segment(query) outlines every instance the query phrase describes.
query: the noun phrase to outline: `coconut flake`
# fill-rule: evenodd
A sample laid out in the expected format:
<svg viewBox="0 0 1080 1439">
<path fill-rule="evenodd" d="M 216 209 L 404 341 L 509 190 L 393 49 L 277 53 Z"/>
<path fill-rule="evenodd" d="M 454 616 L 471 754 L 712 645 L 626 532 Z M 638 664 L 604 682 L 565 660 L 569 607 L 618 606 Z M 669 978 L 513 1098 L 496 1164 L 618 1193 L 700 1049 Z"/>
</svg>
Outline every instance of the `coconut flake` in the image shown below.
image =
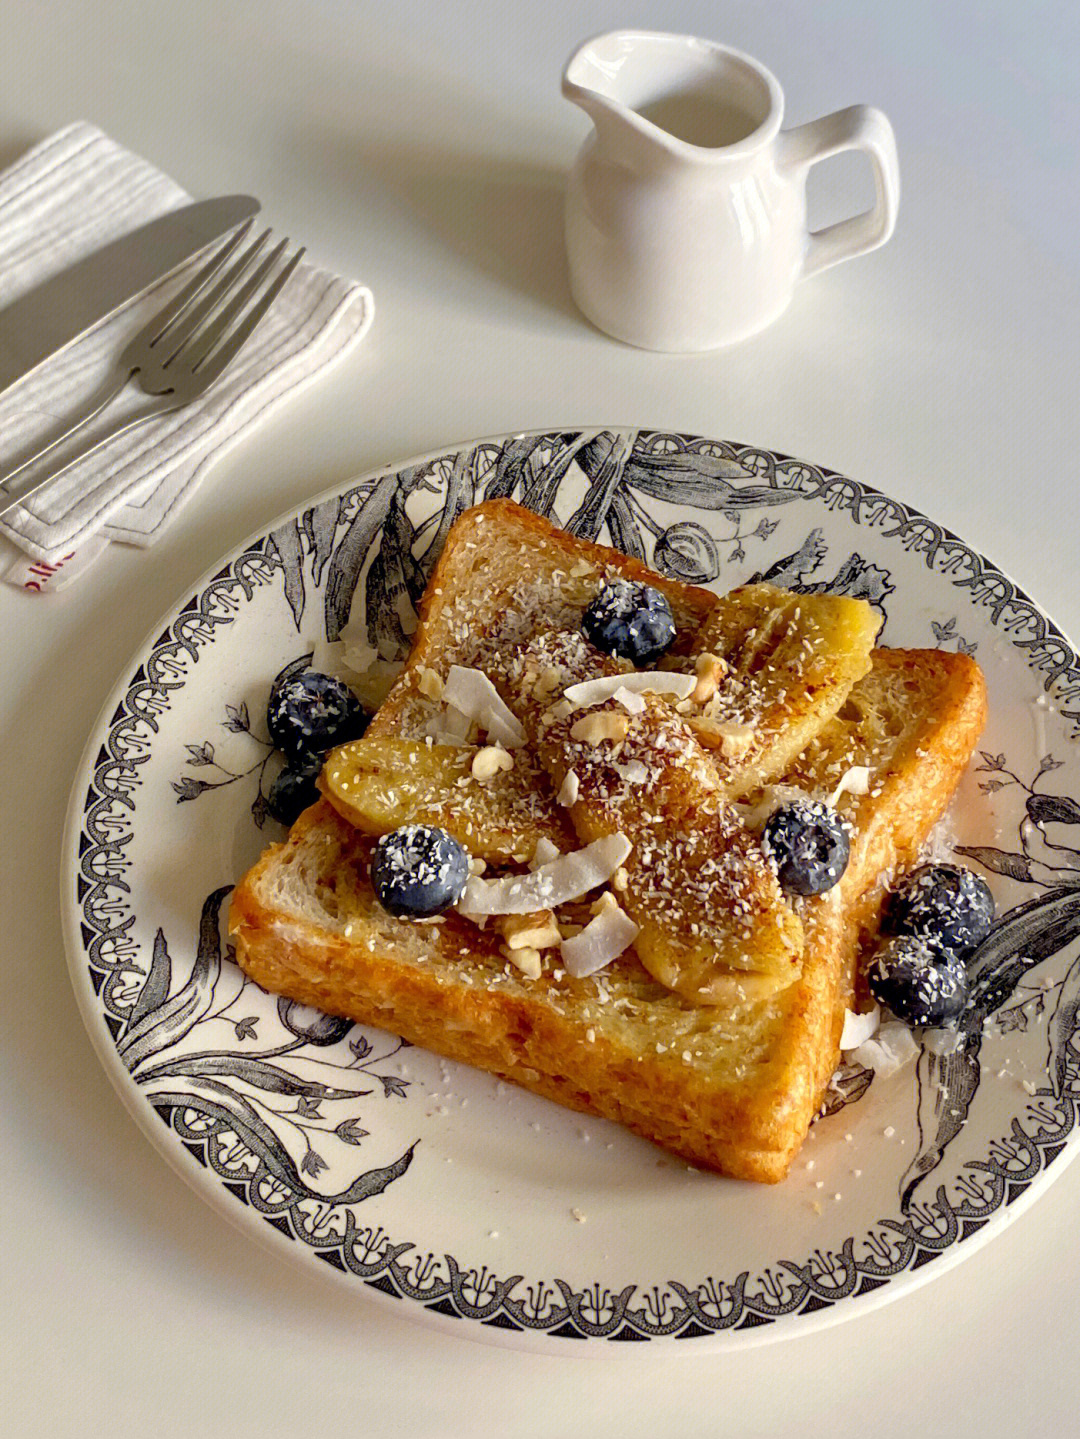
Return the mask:
<svg viewBox="0 0 1080 1439">
<path fill-rule="evenodd" d="M 544 835 L 537 840 L 532 859 L 529 864 L 530 870 L 536 870 L 558 858 L 561 852 L 553 842 Z"/>
<path fill-rule="evenodd" d="M 339 632 L 338 641 L 342 648 L 342 653 L 345 663 L 354 670 L 360 673 L 364 672 L 381 658 L 375 646 L 370 643 L 366 624 L 350 614 L 349 619 Z"/>
<path fill-rule="evenodd" d="M 831 806 L 835 806 L 841 795 L 846 792 L 856 795 L 866 795 L 869 791 L 870 778 L 872 773 L 871 766 L 850 766 L 841 777 L 836 788 L 828 802 Z"/>
<path fill-rule="evenodd" d="M 614 762 L 613 767 L 625 782 L 632 785 L 640 785 L 646 783 L 649 777 L 648 769 L 642 761 L 637 759 L 633 759 L 622 763 Z"/>
<path fill-rule="evenodd" d="M 502 745 L 507 750 L 521 747 L 525 741 L 524 731 L 516 719 L 511 715 L 512 724 L 507 722 L 505 715 L 510 711 L 501 712 L 492 706 L 486 706 L 479 717 L 479 725 L 487 734 L 490 740 Z"/>
<path fill-rule="evenodd" d="M 883 1079 L 891 1077 L 919 1055 L 919 1046 L 907 1025 L 899 1021 L 890 1021 L 880 1026 L 874 1037 L 867 1040 L 845 1056 L 848 1060 L 872 1069 L 877 1076 Z"/>
<path fill-rule="evenodd" d="M 876 1005 L 868 1013 L 858 1013 L 851 1010 L 845 1010 L 843 1030 L 840 1042 L 840 1050 L 846 1052 L 857 1048 L 872 1037 L 879 1028 L 880 1018 L 880 1008 Z"/>
<path fill-rule="evenodd" d="M 455 746 L 468 745 L 474 729 L 474 720 L 455 708 L 450 708 L 432 717 L 426 726 L 425 735 L 437 743 Z"/>
<path fill-rule="evenodd" d="M 614 692 L 613 697 L 628 714 L 635 715 L 642 714 L 646 706 L 644 698 L 641 694 L 622 685 Z"/>
<path fill-rule="evenodd" d="M 472 878 L 467 883 L 457 907 L 460 913 L 470 918 L 487 915 L 528 913 L 557 906 L 579 898 L 608 881 L 631 853 L 632 845 L 623 834 L 617 833 L 598 840 L 580 850 L 559 857 L 527 874 L 506 876 L 491 880 Z"/>
<path fill-rule="evenodd" d="M 315 671 L 333 675 L 351 688 L 365 707 L 374 710 L 381 705 L 404 668 L 404 661 L 389 661 L 381 659 L 371 645 L 350 643 L 343 638 L 332 643 L 323 639 L 315 639 L 310 667 Z"/>
<path fill-rule="evenodd" d="M 348 683 L 344 676 L 338 672 L 342 669 L 347 669 L 355 673 L 354 667 L 349 664 L 345 654 L 346 646 L 341 640 L 331 642 L 323 638 L 316 638 L 313 644 L 313 650 L 310 667 L 317 672 L 332 674 Z"/>
<path fill-rule="evenodd" d="M 962 1037 L 958 1029 L 945 1026 L 924 1030 L 921 1037 L 923 1045 L 926 1049 L 938 1056 L 943 1057 L 954 1053 L 962 1045 Z"/>
<path fill-rule="evenodd" d="M 564 691 L 564 698 L 576 708 L 591 708 L 617 696 L 621 689 L 630 694 L 654 693 L 674 696 L 678 699 L 685 699 L 694 691 L 697 682 L 694 676 L 684 674 L 654 671 L 644 671 L 635 673 L 596 677 L 570 686 Z"/>
<path fill-rule="evenodd" d="M 519 721 L 502 699 L 489 677 L 480 670 L 454 665 L 450 669 L 444 685 L 443 698 L 448 706 L 475 721 L 494 739 L 509 749 L 521 747 L 525 741 L 524 731 Z"/>
<path fill-rule="evenodd" d="M 616 903 L 605 907 L 577 934 L 562 941 L 560 945 L 560 955 L 567 971 L 573 978 L 582 978 L 598 972 L 625 951 L 635 941 L 640 928 Z"/>
</svg>

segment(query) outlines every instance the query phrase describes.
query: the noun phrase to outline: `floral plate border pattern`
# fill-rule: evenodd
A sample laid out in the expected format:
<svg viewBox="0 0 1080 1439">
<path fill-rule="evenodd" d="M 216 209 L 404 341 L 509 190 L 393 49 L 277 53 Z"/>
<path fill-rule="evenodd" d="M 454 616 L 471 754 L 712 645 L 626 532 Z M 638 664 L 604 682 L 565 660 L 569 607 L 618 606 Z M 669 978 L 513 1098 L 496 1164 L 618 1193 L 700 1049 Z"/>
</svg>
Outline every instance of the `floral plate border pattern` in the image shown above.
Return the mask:
<svg viewBox="0 0 1080 1439">
<path fill-rule="evenodd" d="M 632 1283 L 617 1294 L 598 1283 L 578 1291 L 561 1279 L 534 1282 L 462 1265 L 451 1255 L 422 1254 L 412 1242 L 393 1242 L 381 1226 L 359 1226 L 351 1205 L 323 1201 L 259 1167 L 254 1174 L 230 1159 L 228 1117 L 208 1117 L 173 1101 L 156 1111 L 194 1161 L 216 1175 L 226 1190 L 287 1239 L 303 1241 L 323 1263 L 391 1296 L 416 1302 L 440 1314 L 507 1330 L 541 1332 L 559 1338 L 643 1341 L 659 1337 L 690 1338 L 763 1326 L 877 1291 L 897 1276 L 939 1259 L 978 1232 L 997 1211 L 1016 1202 L 1060 1155 L 1080 1120 L 1080 1009 L 1072 1003 L 1060 1038 L 1057 1088 L 1038 1088 L 1026 1105 L 1027 1128 L 1015 1117 L 1009 1134 L 992 1143 L 986 1160 L 968 1162 L 953 1197 L 939 1184 L 932 1200 L 907 1203 L 903 1220 L 881 1219 L 862 1241 L 849 1236 L 838 1251 L 817 1252 L 803 1264 L 784 1259 L 757 1275 L 642 1290 Z M 78 844 L 77 896 L 86 973 L 113 1045 L 120 1046 L 133 1006 L 132 976 L 146 974 L 132 930 L 125 856 L 142 766 L 149 760 L 157 723 L 205 650 L 260 587 L 273 583 L 285 565 L 268 532 L 241 552 L 201 587 L 154 642 L 107 725 L 83 803 Z M 646 452 L 720 457 L 748 480 L 847 512 L 855 524 L 880 529 L 991 610 L 991 620 L 1024 655 L 1028 666 L 1062 704 L 1080 702 L 1080 665 L 1066 638 L 1007 577 L 948 531 L 898 501 L 831 471 L 758 448 L 639 430 L 634 444 Z M 1060 710 L 1080 735 L 1080 707 Z M 393 474 L 416 477 L 426 464 L 422 460 Z M 477 447 L 469 446 L 430 458 L 450 460 Z"/>
</svg>

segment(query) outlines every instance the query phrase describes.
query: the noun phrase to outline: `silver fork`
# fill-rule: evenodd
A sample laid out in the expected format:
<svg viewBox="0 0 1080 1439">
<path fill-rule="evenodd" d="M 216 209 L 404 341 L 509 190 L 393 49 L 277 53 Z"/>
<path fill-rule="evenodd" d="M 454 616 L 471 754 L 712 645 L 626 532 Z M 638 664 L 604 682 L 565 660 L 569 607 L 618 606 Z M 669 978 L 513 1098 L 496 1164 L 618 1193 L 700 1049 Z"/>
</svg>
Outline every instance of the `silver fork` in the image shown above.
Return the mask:
<svg viewBox="0 0 1080 1439">
<path fill-rule="evenodd" d="M 173 299 L 125 346 L 107 383 L 78 420 L 0 478 L 0 517 L 119 435 L 187 405 L 207 391 L 240 351 L 300 262 L 305 250 L 300 249 L 281 265 L 289 241 L 285 238 L 248 274 L 269 240 L 270 229 L 263 231 L 224 268 L 251 231 L 253 221 L 248 221 L 218 249 L 211 259 Z M 11 490 L 11 482 L 99 416 L 133 380 L 143 392 L 156 398 L 156 403 L 117 423 L 89 445 L 18 493 Z"/>
</svg>

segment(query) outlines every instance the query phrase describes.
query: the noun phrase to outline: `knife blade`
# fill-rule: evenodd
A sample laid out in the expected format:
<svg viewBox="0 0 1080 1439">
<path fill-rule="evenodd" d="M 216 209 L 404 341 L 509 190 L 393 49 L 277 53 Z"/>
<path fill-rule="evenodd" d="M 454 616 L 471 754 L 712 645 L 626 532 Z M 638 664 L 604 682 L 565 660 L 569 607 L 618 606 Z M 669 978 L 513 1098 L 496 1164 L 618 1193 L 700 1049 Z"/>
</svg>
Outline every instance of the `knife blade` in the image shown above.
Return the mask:
<svg viewBox="0 0 1080 1439">
<path fill-rule="evenodd" d="M 0 392 L 72 343 L 83 333 L 166 276 L 221 235 L 258 212 L 261 204 L 251 196 L 236 195 L 195 202 L 168 212 L 114 240 L 40 284 L 0 310 Z"/>
</svg>

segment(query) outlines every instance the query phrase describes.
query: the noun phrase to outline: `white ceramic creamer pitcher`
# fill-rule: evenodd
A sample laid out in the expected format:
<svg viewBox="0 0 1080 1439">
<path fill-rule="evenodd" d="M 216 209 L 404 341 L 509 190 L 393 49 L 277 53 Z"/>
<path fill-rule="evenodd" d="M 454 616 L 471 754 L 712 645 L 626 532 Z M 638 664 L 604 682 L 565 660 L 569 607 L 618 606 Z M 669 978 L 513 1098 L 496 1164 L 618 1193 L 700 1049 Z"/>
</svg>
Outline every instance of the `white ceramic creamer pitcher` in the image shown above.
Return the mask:
<svg viewBox="0 0 1080 1439">
<path fill-rule="evenodd" d="M 745 54 L 705 40 L 660 33 L 625 31 L 602 35 L 584 44 L 566 64 L 562 93 L 587 112 L 595 124 L 568 177 L 566 232 L 572 291 L 579 308 L 603 331 L 634 346 L 670 352 L 706 351 L 740 340 L 764 328 L 784 311 L 800 279 L 885 243 L 893 231 L 900 194 L 894 133 L 883 113 L 865 106 L 850 107 L 793 129 L 781 130 L 784 101 L 779 84 L 767 70 Z M 877 196 L 872 209 L 813 233 L 806 228 L 806 177 L 813 163 L 850 148 L 867 152 L 874 166 Z"/>
</svg>

